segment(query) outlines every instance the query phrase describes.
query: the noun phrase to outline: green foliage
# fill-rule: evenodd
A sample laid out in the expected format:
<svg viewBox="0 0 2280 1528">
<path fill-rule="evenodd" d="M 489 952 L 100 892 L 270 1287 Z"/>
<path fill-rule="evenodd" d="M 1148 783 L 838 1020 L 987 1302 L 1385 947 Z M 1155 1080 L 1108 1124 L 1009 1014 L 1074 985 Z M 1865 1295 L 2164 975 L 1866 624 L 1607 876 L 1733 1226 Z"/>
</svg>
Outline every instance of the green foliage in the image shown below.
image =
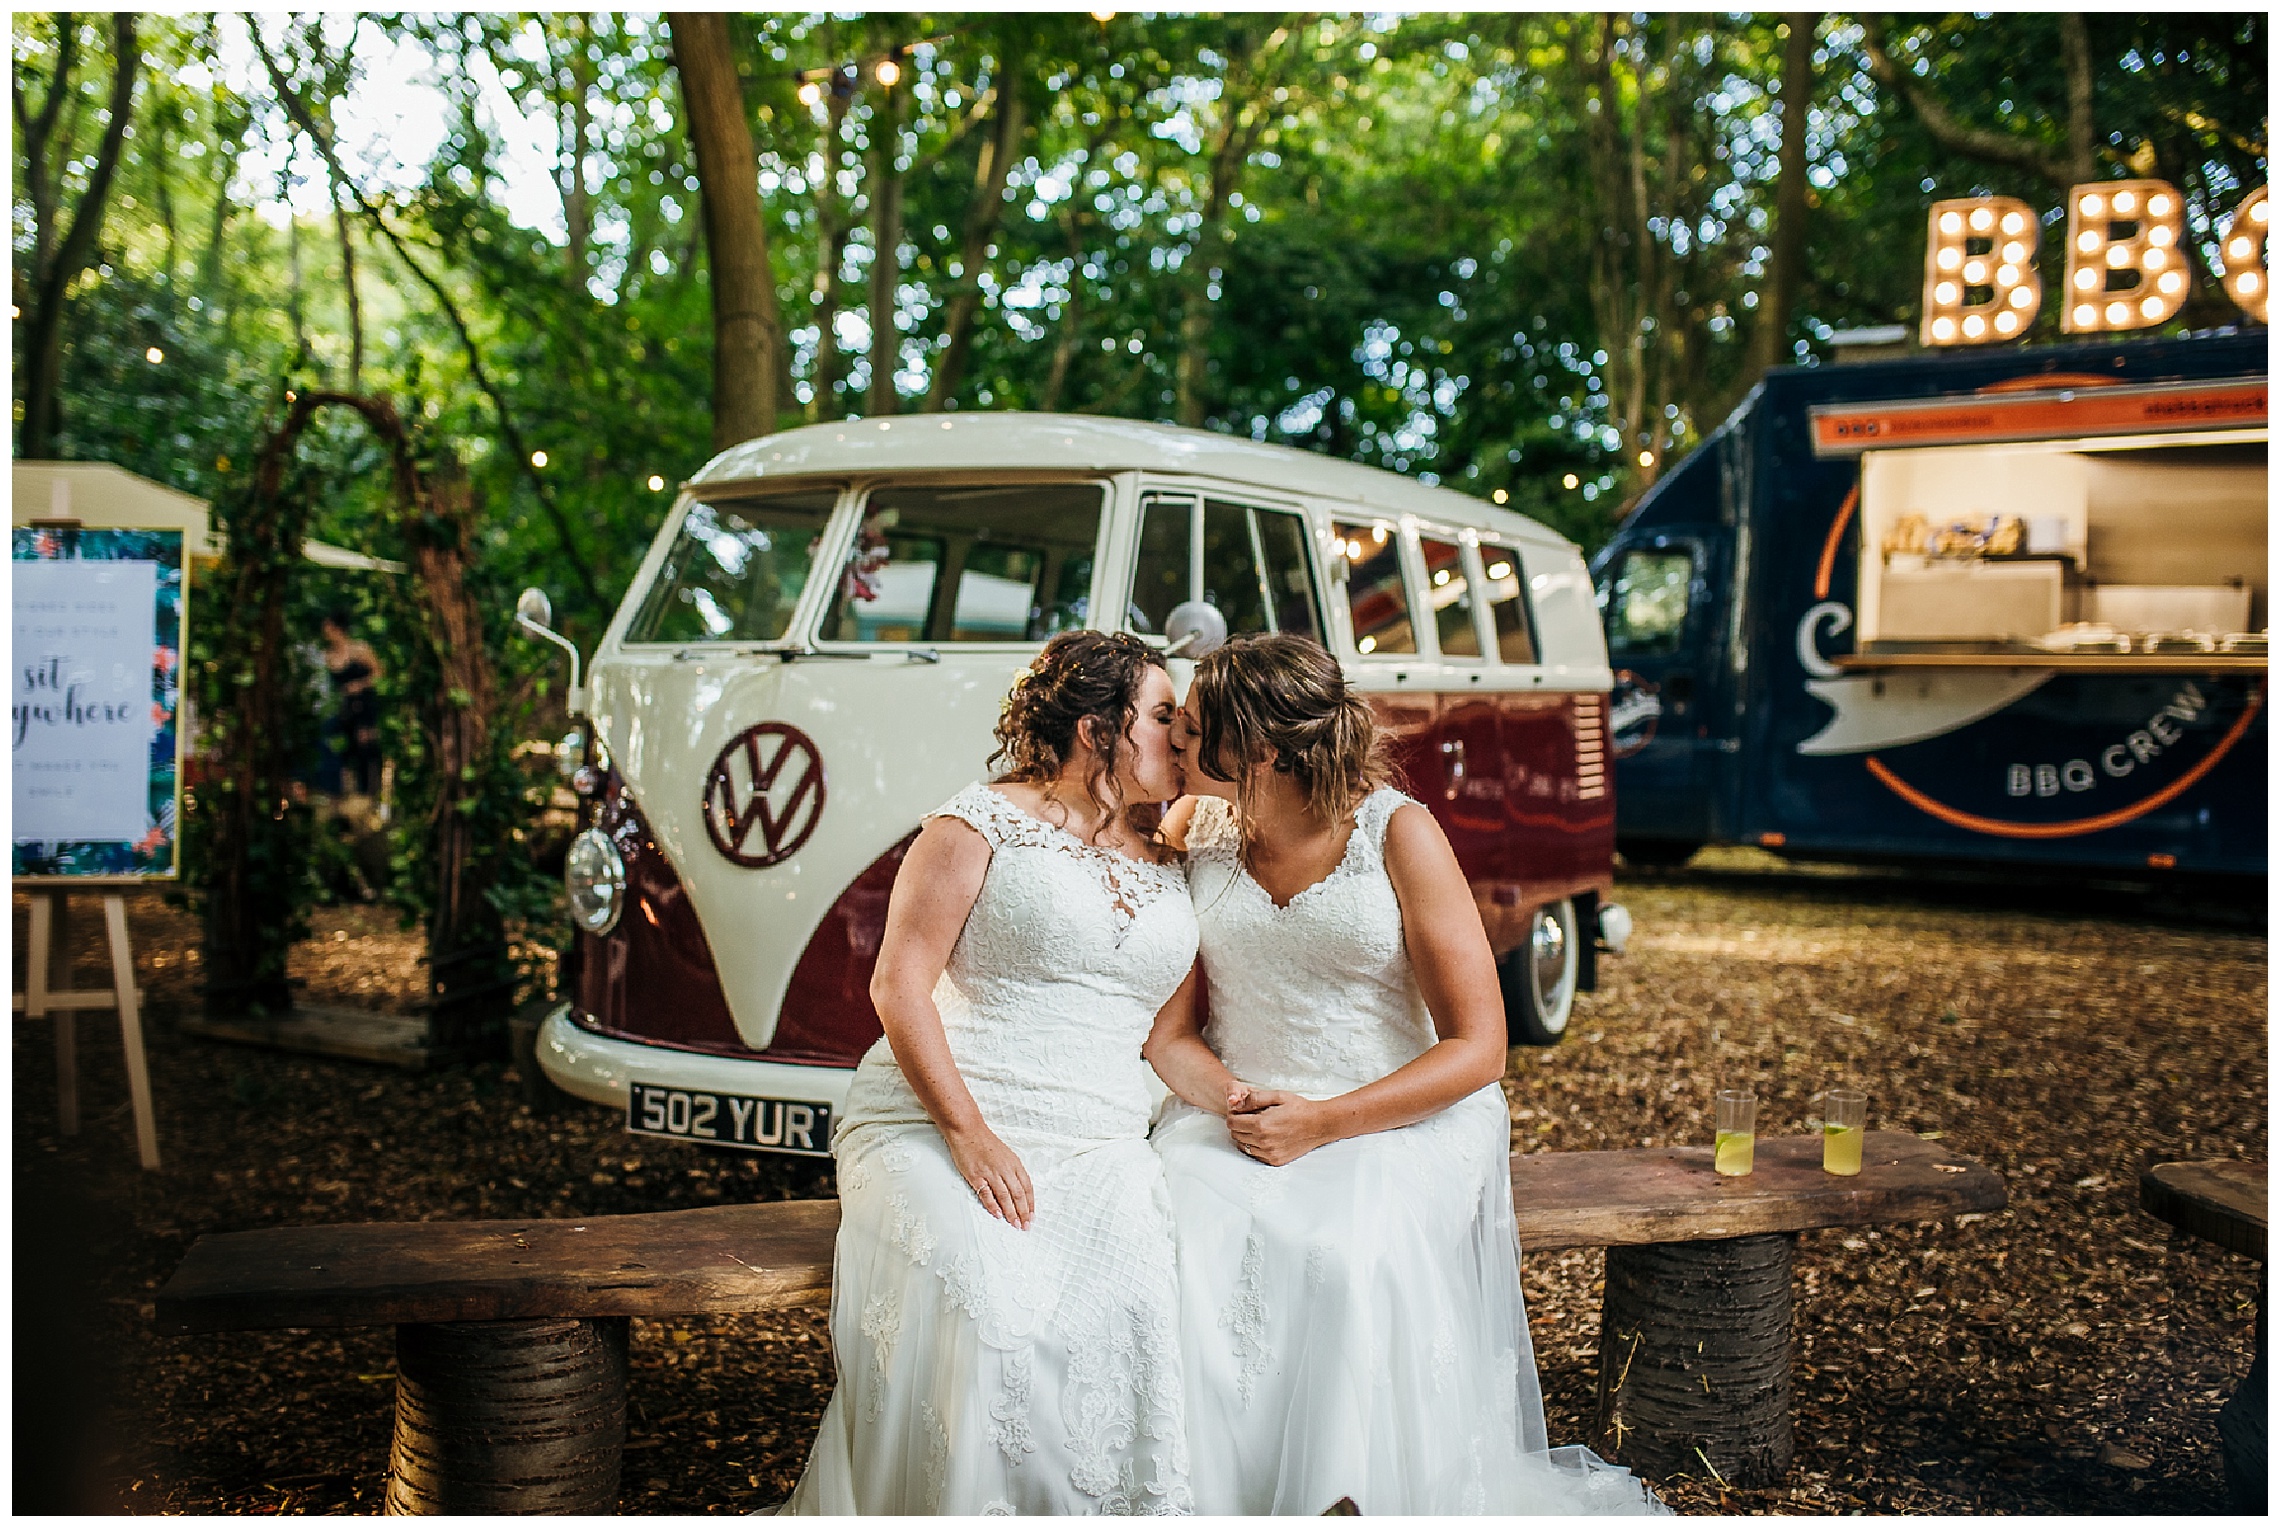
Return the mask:
<svg viewBox="0 0 2280 1528">
<path fill-rule="evenodd" d="M 1771 242 L 1785 21 L 1751 13 L 1216 15 L 754 13 L 733 20 L 786 333 L 786 424 L 869 411 L 871 324 L 894 325 L 895 407 L 919 407 L 944 357 L 955 296 L 979 288 L 970 349 L 945 406 L 1176 417 L 1186 353 L 1208 424 L 1494 495 L 1593 547 L 1640 486 L 1713 428 L 1753 380 L 1744 365 Z M 426 442 L 464 462 L 482 509 L 472 562 L 508 697 L 501 742 L 563 730 L 553 663 L 503 624 L 515 588 L 545 586 L 570 637 L 595 642 L 681 481 L 708 457 L 711 322 L 699 191 L 664 19 L 630 14 L 146 16 L 132 124 L 93 265 L 67 306 L 61 443 L 68 456 L 113 461 L 224 506 L 281 385 L 350 387 L 400 398 Z M 1798 305 L 1777 349 L 1813 362 L 1835 328 L 1916 319 L 1925 206 L 1937 197 L 2000 190 L 2055 209 L 2058 187 L 1945 144 L 1871 69 L 1860 16 L 1819 22 L 1807 145 L 1811 191 Z M 2098 175 L 2162 174 L 2186 191 L 2198 287 L 2181 325 L 2239 322 L 2214 285 L 2216 226 L 2267 170 L 2265 17 L 2149 11 L 2088 16 Z M 1885 24 L 1893 59 L 1960 124 L 2053 154 L 2070 132 L 2059 15 L 1914 13 Z M 331 187 L 349 213 L 277 221 L 253 204 L 331 180 L 262 73 L 227 76 L 253 27 L 322 132 L 346 135 L 397 51 L 432 57 L 436 148 L 416 175 Z M 313 534 L 369 553 L 405 555 L 370 448 L 344 424 L 309 447 L 328 466 L 311 502 Z M 401 581 L 370 580 L 352 593 L 386 659 L 390 748 L 416 774 L 436 701 Z M 81 17 L 62 195 L 82 194 L 106 88 L 102 18 Z M 871 312 L 872 204 L 884 172 L 901 176 L 901 233 L 891 311 Z M 27 12 L 11 24 L 18 77 L 36 82 L 55 66 L 58 18 Z M 999 203 L 976 201 L 998 112 L 1018 98 L 1024 123 Z M 504 761 L 486 762 L 482 790 L 509 828 L 527 785 Z M 13 234 L 19 270 L 37 240 L 24 163 L 16 165 Z M 529 144 L 550 155 L 551 210 L 530 211 Z M 356 581 L 309 576 L 293 625 Z M 892 52 L 902 68 L 893 135 L 874 66 Z M 427 868 L 410 847 L 399 894 L 416 900 Z M 450 310 L 398 258 L 396 241 L 438 279 Z M 2044 288 L 2057 288 L 2063 253 L 2043 239 Z M 543 469 L 508 450 L 502 408 Z M 965 269 L 968 229 L 987 228 L 978 270 Z M 498 396 L 476 385 L 471 344 Z"/>
</svg>

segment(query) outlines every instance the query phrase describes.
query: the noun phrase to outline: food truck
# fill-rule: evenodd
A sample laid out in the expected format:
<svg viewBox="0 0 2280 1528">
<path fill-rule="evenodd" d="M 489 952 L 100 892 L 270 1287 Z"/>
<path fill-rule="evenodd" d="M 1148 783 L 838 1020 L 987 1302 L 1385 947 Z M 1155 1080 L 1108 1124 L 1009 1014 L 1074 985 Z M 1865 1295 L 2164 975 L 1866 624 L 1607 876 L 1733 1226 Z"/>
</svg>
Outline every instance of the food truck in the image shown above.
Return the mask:
<svg viewBox="0 0 2280 1528">
<path fill-rule="evenodd" d="M 591 738 L 574 780 L 591 818 L 565 862 L 575 942 L 535 1049 L 544 1074 L 570 1094 L 625 1110 L 629 1130 L 739 1148 L 821 1155 L 855 1063 L 882 1031 L 867 993 L 893 880 L 924 814 L 986 774 L 1002 700 L 1045 639 L 1073 626 L 1128 630 L 1164 645 L 1183 688 L 1193 659 L 1225 633 L 1296 631 L 1323 641 L 1393 730 L 1406 788 L 1437 814 L 1468 877 L 1497 954 L 1514 1039 L 1550 1044 L 1566 1029 L 1574 992 L 1592 986 L 1599 938 L 1618 944 L 1628 922 L 1609 903 L 1615 822 L 1606 755 L 1607 660 L 1580 550 L 1542 525 L 1463 495 L 1343 461 L 1188 429 L 1118 420 L 1022 414 L 958 414 L 816 424 L 732 447 L 685 484 L 573 697 Z M 527 592 L 524 625 L 549 638 L 544 597 Z"/>
<path fill-rule="evenodd" d="M 1615 683 L 1610 724 L 1621 850 L 1635 864 L 1676 864 L 1706 843 L 1758 845 L 1795 857 L 2085 867 L 2114 872 L 2264 874 L 2267 824 L 2267 338 L 2260 330 L 2173 339 L 1960 350 L 1771 372 L 1720 429 L 1648 492 L 1593 564 Z"/>
</svg>

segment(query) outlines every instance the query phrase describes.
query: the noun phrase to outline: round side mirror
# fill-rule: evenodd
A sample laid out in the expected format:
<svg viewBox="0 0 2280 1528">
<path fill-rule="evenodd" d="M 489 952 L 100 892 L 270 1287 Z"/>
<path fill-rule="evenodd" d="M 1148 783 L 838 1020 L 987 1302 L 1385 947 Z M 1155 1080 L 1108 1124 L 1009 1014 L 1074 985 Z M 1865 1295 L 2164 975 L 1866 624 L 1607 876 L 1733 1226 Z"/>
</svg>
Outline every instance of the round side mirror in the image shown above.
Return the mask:
<svg viewBox="0 0 2280 1528">
<path fill-rule="evenodd" d="M 1198 659 L 1226 643 L 1228 631 L 1224 616 L 1209 602 L 1198 600 L 1177 604 L 1165 617 L 1165 630 L 1170 656 Z"/>
<path fill-rule="evenodd" d="M 552 614 L 550 600 L 543 590 L 535 586 L 524 588 L 518 598 L 515 612 L 518 620 L 534 625 L 551 629 Z"/>
</svg>

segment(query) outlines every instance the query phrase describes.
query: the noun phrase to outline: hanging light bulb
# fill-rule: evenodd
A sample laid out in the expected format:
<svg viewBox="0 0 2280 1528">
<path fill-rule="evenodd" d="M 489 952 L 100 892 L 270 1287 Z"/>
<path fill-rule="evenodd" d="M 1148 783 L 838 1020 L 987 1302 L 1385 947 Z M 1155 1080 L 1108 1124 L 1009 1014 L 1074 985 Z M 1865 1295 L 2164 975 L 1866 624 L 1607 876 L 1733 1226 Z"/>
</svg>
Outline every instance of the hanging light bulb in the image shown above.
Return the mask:
<svg viewBox="0 0 2280 1528">
<path fill-rule="evenodd" d="M 802 82 L 797 91 L 797 98 L 803 106 L 812 107 L 819 103 L 822 93 L 820 84 L 812 80 Z"/>
<path fill-rule="evenodd" d="M 880 60 L 875 67 L 874 73 L 879 85 L 892 89 L 902 78 L 902 68 L 896 57 L 891 55 Z"/>
</svg>

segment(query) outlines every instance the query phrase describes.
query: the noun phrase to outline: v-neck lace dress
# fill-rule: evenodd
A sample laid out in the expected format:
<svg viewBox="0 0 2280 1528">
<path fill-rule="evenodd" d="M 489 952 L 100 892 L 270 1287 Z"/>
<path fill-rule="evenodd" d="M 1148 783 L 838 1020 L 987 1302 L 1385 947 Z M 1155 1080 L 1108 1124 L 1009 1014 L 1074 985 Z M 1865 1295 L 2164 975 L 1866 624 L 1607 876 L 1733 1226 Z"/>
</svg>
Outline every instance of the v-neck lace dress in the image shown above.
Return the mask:
<svg viewBox="0 0 2280 1528">
<path fill-rule="evenodd" d="M 997 791 L 977 784 L 938 810 L 979 830 L 993 851 L 978 897 L 934 994 L 954 1061 L 987 1124 L 1023 1160 L 1036 1192 L 1032 1226 L 1020 1230 L 984 1212 L 883 1038 L 860 1061 L 833 1144 L 842 1206 L 830 1326 L 839 1379 L 806 1471 L 785 1512 L 827 1514 L 1174 1513 L 1189 1507 L 1176 1323 L 1176 1271 L 1162 1170 L 1146 1139 L 1155 1094 L 1141 1048 L 1157 1012 L 1193 966 L 1197 930 L 1181 868 L 1135 861 L 1026 814 Z"/>
<path fill-rule="evenodd" d="M 1581 1448 L 1549 1450 L 1521 1290 L 1508 1161 L 1510 1123 L 1501 1087 L 1491 1084 L 1417 1124 L 1331 1143 L 1277 1169 L 1241 1154 L 1219 1117 L 1174 1100 L 1155 1130 L 1177 1221 L 1191 1466 L 1196 1511 L 1215 1514 L 1318 1513 L 1346 1495 L 1366 1514 L 1646 1513 L 1660 1508 L 1641 1481 Z M 1383 861 L 1387 824 L 1409 797 L 1383 789 L 1361 803 L 1344 857 L 1330 875 L 1279 907 L 1242 864 L 1236 826 L 1225 802 L 1203 801 L 1189 829 L 1189 874 L 1210 1001 L 1206 1041 L 1241 1081 L 1323 1099 L 1354 1090 L 1401 1068 L 1437 1038 L 1405 950 L 1399 903 Z"/>
</svg>

